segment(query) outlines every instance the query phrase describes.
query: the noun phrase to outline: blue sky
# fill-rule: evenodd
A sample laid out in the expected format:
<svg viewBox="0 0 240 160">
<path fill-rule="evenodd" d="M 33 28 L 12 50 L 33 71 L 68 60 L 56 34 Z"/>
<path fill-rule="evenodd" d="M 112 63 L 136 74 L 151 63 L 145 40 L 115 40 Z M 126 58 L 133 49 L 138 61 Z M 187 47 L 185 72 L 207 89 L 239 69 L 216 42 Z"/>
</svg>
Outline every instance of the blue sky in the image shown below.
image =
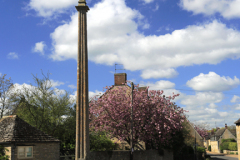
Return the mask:
<svg viewBox="0 0 240 160">
<path fill-rule="evenodd" d="M 189 111 L 189 120 L 196 123 L 207 123 L 212 127 L 224 127 L 225 123 L 232 125 L 240 116 L 240 75 L 238 71 L 240 54 L 240 28 L 239 24 L 240 12 L 240 0 L 176 0 L 172 1 L 168 0 L 88 0 L 87 4 L 90 9 L 88 13 L 88 43 L 89 65 L 89 94 L 92 96 L 102 91 L 103 87 L 113 85 L 114 81 L 115 63 L 124 64 L 117 69 L 124 68 L 127 75 L 127 79 L 143 86 L 150 86 L 150 89 L 164 90 L 166 95 L 170 95 L 174 92 L 181 94 L 175 100 L 178 105 Z M 41 69 L 45 73 L 51 73 L 50 78 L 55 87 L 70 91 L 74 97 L 76 89 L 77 69 L 77 12 L 75 8 L 78 0 L 31 0 L 13 1 L 0 0 L 1 20 L 0 31 L 0 73 L 12 78 L 14 84 L 20 88 L 24 84 L 28 85 L 33 82 L 32 74 L 41 76 Z M 124 72 L 120 70 L 116 73 Z"/>
</svg>

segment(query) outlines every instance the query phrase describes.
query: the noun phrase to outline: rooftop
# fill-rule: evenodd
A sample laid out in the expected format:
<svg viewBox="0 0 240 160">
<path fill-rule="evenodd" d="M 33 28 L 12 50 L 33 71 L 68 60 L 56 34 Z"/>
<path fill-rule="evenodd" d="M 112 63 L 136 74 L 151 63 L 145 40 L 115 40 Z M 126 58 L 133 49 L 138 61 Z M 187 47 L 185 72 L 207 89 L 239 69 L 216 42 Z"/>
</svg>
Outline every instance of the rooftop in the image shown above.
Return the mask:
<svg viewBox="0 0 240 160">
<path fill-rule="evenodd" d="M 60 140 L 48 135 L 34 127 L 29 124 L 17 116 L 16 115 L 12 115 L 10 116 L 5 116 L 1 119 L 0 120 L 0 143 L 9 142 L 60 142 Z"/>
</svg>

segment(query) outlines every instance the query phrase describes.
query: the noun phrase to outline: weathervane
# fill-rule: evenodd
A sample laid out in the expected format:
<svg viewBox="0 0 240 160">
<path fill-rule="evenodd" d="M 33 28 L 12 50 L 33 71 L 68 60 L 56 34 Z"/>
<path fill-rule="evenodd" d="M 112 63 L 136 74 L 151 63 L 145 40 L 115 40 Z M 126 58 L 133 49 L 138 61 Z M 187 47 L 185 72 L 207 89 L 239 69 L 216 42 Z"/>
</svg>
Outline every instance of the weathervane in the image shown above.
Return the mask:
<svg viewBox="0 0 240 160">
<path fill-rule="evenodd" d="M 115 72 L 116 74 L 116 70 L 127 70 L 125 69 L 116 69 L 116 66 L 119 65 L 124 65 L 122 64 L 116 64 L 115 62 Z"/>
</svg>

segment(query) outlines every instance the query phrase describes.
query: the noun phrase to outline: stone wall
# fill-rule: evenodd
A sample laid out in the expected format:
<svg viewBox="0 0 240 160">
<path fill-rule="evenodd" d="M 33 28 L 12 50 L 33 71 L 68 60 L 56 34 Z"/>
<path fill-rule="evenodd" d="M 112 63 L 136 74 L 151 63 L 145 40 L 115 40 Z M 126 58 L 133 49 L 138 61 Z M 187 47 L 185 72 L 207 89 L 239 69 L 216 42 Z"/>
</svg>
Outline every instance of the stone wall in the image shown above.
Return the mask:
<svg viewBox="0 0 240 160">
<path fill-rule="evenodd" d="M 91 151 L 90 154 L 90 160 L 130 160 L 130 151 Z M 134 159 L 141 160 L 173 160 L 173 152 L 165 150 L 162 153 L 156 150 L 147 150 L 143 151 L 134 151 L 133 154 Z M 64 157 L 63 157 L 59 160 L 64 160 Z"/>
<path fill-rule="evenodd" d="M 210 141 L 211 148 L 211 152 L 215 152 L 220 153 L 219 148 L 219 146 L 218 141 Z"/>
<path fill-rule="evenodd" d="M 238 152 L 238 159 L 240 160 L 240 125 L 236 125 L 236 134 L 237 138 Z"/>
<path fill-rule="evenodd" d="M 208 148 L 208 142 L 206 140 L 204 143 L 204 147 L 207 148 Z"/>
<path fill-rule="evenodd" d="M 239 151 L 233 151 L 227 150 L 223 150 L 224 155 L 225 154 L 228 154 L 233 153 L 235 154 Z"/>
</svg>

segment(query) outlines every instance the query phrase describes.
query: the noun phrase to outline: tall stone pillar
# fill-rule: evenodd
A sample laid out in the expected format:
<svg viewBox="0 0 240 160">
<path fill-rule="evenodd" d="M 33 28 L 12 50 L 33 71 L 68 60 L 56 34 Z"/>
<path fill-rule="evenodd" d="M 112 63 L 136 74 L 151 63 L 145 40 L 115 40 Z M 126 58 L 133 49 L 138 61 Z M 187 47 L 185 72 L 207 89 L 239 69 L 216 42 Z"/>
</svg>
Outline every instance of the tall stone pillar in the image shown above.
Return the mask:
<svg viewBox="0 0 240 160">
<path fill-rule="evenodd" d="M 236 126 L 236 133 L 237 139 L 238 153 L 238 160 L 240 160 L 240 118 L 235 122 Z"/>
<path fill-rule="evenodd" d="M 86 15 L 89 8 L 86 4 L 86 0 L 79 0 L 78 2 L 78 6 L 76 6 L 76 8 L 78 12 L 78 50 L 77 83 L 77 92 L 76 113 L 76 137 L 75 156 L 75 160 L 88 160 L 89 155 L 90 151 L 89 138 L 89 114 L 88 93 L 88 60 L 87 39 L 87 17 Z"/>
</svg>

